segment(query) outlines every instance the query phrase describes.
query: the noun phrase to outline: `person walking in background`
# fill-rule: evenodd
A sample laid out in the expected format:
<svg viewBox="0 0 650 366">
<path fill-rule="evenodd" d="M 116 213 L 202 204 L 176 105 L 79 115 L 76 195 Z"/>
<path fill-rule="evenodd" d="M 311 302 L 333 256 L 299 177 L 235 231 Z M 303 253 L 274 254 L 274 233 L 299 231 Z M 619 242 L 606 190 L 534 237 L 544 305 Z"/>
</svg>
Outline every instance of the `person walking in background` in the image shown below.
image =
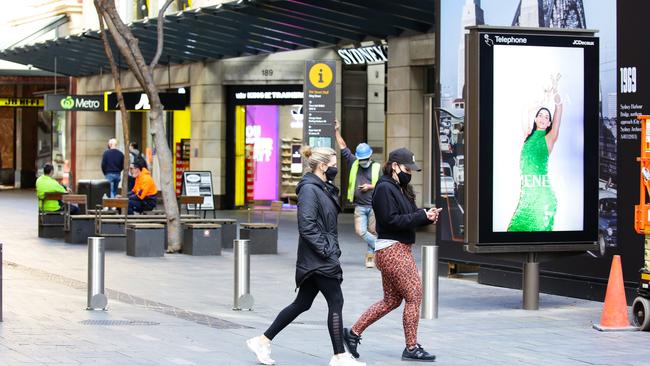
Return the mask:
<svg viewBox="0 0 650 366">
<path fill-rule="evenodd" d="M 296 286 L 300 289 L 294 301 L 279 313 L 274 321 L 262 335 L 246 340 L 247 347 L 255 353 L 259 362 L 265 365 L 272 365 L 276 363 L 271 357 L 271 341 L 298 316 L 309 309 L 318 293 L 322 293 L 328 304 L 328 313 L 327 322 L 334 355 L 329 362 L 329 366 L 365 366 L 365 364 L 357 361 L 345 351 L 343 343 L 342 320 L 343 295 L 341 289 L 342 271 L 339 259 L 341 252 L 338 242 L 337 217 L 341 210 L 338 201 L 338 189 L 331 183 L 337 173 L 337 165 L 336 152 L 330 148 L 311 148 L 307 146 L 302 152 L 309 171 L 301 179 L 296 189 L 298 197 L 298 209 L 297 213 L 299 237 L 295 277 Z"/>
<path fill-rule="evenodd" d="M 134 142 L 130 142 L 129 147 L 130 164 L 134 164 L 137 158 L 139 157 L 143 159 L 144 159 L 144 157 L 141 153 L 138 147 L 139 147 L 138 143 Z"/>
<path fill-rule="evenodd" d="M 120 180 L 124 165 L 124 155 L 121 151 L 117 149 L 117 141 L 114 137 L 108 140 L 108 149 L 103 153 L 101 167 L 103 173 L 107 181 L 109 181 L 110 185 L 109 197 L 114 198 L 117 194 Z"/>
<path fill-rule="evenodd" d="M 403 324 L 406 346 L 402 354 L 402 361 L 435 361 L 435 356 L 425 351 L 417 342 L 417 334 L 422 296 L 422 286 L 411 248 L 416 236 L 415 230 L 419 227 L 437 222 L 441 209 L 432 208 L 428 210 L 416 208 L 415 195 L 410 183 L 412 171 L 422 170 L 416 165 L 413 153 L 404 147 L 391 152 L 383 170 L 383 174 L 376 186 L 372 202 L 377 219 L 376 265 L 381 272 L 384 297 L 365 311 L 351 329 L 344 328 L 344 337 L 347 348 L 354 357 L 358 358 L 359 354 L 357 350 L 363 331 L 373 323 L 400 306 L 402 299 L 406 301 L 403 316 Z"/>
<path fill-rule="evenodd" d="M 341 150 L 342 158 L 345 159 L 350 167 L 348 187 L 347 200 L 355 205 L 354 216 L 354 223 L 355 231 L 367 244 L 367 253 L 365 259 L 365 264 L 368 269 L 374 267 L 375 243 L 377 239 L 375 227 L 375 216 L 372 207 L 372 198 L 375 186 L 380 177 L 381 166 L 378 162 L 372 161 L 371 157 L 373 152 L 370 146 L 366 143 L 361 143 L 356 147 L 354 155 L 350 150 L 341 135 L 340 130 L 340 122 L 336 120 L 335 134 L 337 142 Z"/>
<path fill-rule="evenodd" d="M 135 179 L 135 185 L 128 195 L 129 202 L 128 205 L 128 214 L 132 214 L 135 212 L 141 213 L 145 211 L 151 211 L 156 207 L 157 201 L 156 196 L 158 192 L 156 185 L 150 173 L 146 167 L 146 162 L 141 158 L 137 158 L 134 163 L 130 166 L 130 173 Z"/>
</svg>

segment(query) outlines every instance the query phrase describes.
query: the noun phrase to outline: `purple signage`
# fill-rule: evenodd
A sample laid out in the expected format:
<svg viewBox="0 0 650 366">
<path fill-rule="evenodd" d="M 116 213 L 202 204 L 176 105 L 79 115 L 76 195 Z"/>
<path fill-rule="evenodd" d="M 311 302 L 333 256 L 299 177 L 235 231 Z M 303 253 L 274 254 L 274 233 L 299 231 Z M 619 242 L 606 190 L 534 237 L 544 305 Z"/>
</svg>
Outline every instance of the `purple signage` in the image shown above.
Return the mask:
<svg viewBox="0 0 650 366">
<path fill-rule="evenodd" d="M 254 200 L 278 200 L 278 175 L 279 171 L 278 166 L 278 137 L 279 107 L 272 105 L 251 105 L 246 107 L 246 145 L 253 144 L 254 178 Z"/>
</svg>

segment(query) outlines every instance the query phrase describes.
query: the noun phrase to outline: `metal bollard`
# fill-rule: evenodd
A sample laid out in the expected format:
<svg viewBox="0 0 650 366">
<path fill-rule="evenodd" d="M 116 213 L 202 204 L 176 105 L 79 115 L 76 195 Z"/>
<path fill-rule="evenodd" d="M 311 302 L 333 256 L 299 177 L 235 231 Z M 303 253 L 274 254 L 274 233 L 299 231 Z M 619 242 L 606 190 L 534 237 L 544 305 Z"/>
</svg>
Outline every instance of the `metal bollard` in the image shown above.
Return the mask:
<svg viewBox="0 0 650 366">
<path fill-rule="evenodd" d="M 438 251 L 439 247 L 436 245 L 423 245 L 421 249 L 422 259 L 422 280 L 423 294 L 421 310 L 421 318 L 426 319 L 438 319 Z"/>
<path fill-rule="evenodd" d="M 254 303 L 254 299 L 250 292 L 250 264 L 249 243 L 249 239 L 233 239 L 234 255 L 234 301 L 233 310 L 240 310 L 245 309 L 252 310 Z"/>
<path fill-rule="evenodd" d="M 105 238 L 101 237 L 88 237 L 88 261 L 87 306 L 86 310 L 107 310 L 107 298 L 105 295 L 104 287 L 105 265 Z"/>
<path fill-rule="evenodd" d="M 523 304 L 522 308 L 525 310 L 539 310 L 539 262 L 535 253 L 528 253 L 526 260 L 523 265 L 523 282 L 522 286 L 523 294 Z"/>
</svg>

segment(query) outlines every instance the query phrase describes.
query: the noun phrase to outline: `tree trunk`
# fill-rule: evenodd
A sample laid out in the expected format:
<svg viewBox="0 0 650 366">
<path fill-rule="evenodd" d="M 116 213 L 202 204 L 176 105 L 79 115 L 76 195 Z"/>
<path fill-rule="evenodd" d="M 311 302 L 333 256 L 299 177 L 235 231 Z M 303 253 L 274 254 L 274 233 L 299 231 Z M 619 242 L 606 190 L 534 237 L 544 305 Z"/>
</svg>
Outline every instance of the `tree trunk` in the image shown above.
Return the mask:
<svg viewBox="0 0 650 366">
<path fill-rule="evenodd" d="M 164 114 L 157 92 L 154 96 L 156 101 L 150 100 L 151 109 L 149 113 L 149 117 L 151 132 L 156 149 L 156 155 L 159 165 L 161 181 L 161 190 L 168 222 L 167 227 L 168 247 L 168 251 L 175 252 L 181 250 L 182 237 L 179 211 L 176 199 L 175 187 L 172 179 L 173 175 L 173 164 L 171 152 L 168 146 L 165 133 L 163 120 Z"/>
<path fill-rule="evenodd" d="M 158 49 L 150 67 L 146 63 L 138 45 L 138 40 L 133 35 L 130 29 L 123 23 L 115 6 L 114 0 L 95 0 L 96 7 L 99 15 L 104 21 L 114 40 L 116 45 L 130 69 L 149 98 L 151 109 L 149 113 L 150 126 L 160 170 L 161 182 L 159 189 L 162 193 L 167 223 L 168 252 L 178 252 L 181 248 L 181 231 L 179 211 L 172 179 L 172 159 L 171 152 L 166 140 L 163 119 L 163 110 L 153 76 L 153 70 L 162 51 L 162 26 L 164 11 L 171 4 L 171 0 L 167 0 L 159 12 L 158 19 Z"/>
</svg>

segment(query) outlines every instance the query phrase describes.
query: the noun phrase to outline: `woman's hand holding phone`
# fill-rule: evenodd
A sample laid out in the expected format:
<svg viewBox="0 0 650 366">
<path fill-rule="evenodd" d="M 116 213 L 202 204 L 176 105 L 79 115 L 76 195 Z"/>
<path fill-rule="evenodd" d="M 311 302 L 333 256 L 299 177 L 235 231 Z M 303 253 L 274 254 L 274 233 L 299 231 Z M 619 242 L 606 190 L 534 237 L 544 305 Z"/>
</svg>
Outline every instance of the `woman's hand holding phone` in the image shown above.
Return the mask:
<svg viewBox="0 0 650 366">
<path fill-rule="evenodd" d="M 442 210 L 442 208 L 437 208 L 433 207 L 426 211 L 427 217 L 429 220 L 435 223 L 438 220 L 439 214 Z"/>
</svg>

